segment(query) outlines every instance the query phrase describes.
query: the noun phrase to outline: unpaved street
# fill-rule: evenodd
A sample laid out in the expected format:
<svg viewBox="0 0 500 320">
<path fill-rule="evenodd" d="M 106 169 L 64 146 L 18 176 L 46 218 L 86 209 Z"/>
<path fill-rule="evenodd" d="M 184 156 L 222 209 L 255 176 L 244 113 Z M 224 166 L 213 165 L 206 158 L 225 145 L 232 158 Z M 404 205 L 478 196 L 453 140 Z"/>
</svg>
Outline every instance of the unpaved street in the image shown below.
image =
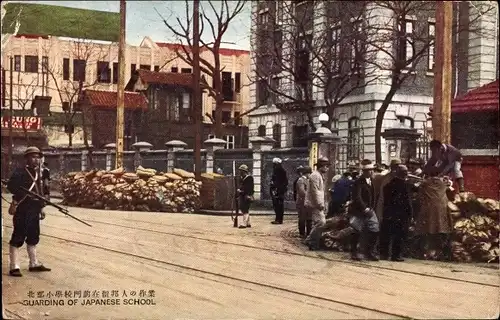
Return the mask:
<svg viewBox="0 0 500 320">
<path fill-rule="evenodd" d="M 2 279 L 4 302 L 8 311 L 20 318 L 36 319 L 271 319 L 436 318 L 495 318 L 498 314 L 499 288 L 498 270 L 481 266 L 429 262 L 410 260 L 403 262 L 351 263 L 343 253 L 310 252 L 288 237 L 295 228 L 295 220 L 289 218 L 283 226 L 270 225 L 271 216 L 253 217 L 252 229 L 241 230 L 233 228 L 229 217 L 178 214 L 102 211 L 73 208 L 72 213 L 92 224 L 91 228 L 63 216 L 55 210 L 49 209 L 50 215 L 42 223 L 42 235 L 39 250 L 40 260 L 53 269 L 51 273 L 33 274 L 28 272 L 26 249 L 22 249 L 22 278 L 8 277 L 8 242 L 12 224 L 6 210 L 7 204 L 3 202 L 4 225 Z M 55 301 L 65 305 L 33 305 L 40 301 Z"/>
</svg>

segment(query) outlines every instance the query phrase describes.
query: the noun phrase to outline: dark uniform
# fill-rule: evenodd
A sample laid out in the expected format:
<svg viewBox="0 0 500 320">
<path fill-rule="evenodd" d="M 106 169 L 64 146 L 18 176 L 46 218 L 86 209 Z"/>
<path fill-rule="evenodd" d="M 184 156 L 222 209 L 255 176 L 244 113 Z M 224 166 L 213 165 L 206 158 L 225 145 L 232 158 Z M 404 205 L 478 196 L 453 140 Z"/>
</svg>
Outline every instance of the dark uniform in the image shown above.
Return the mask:
<svg viewBox="0 0 500 320">
<path fill-rule="evenodd" d="M 271 222 L 274 224 L 282 224 L 284 216 L 284 200 L 288 185 L 288 179 L 287 174 L 285 170 L 281 165 L 282 160 L 276 157 L 273 161 L 274 167 L 271 180 L 271 186 L 270 190 L 272 198 L 273 204 L 273 208 L 275 212 L 275 221 Z"/>
<path fill-rule="evenodd" d="M 32 165 L 28 165 L 25 167 L 16 169 L 13 173 L 7 184 L 7 188 L 13 195 L 13 201 L 9 209 L 9 213 L 13 215 L 13 231 L 10 242 L 10 276 L 21 276 L 18 260 L 18 250 L 26 241 L 28 253 L 30 260 L 29 271 L 49 271 L 51 270 L 38 263 L 36 256 L 36 246 L 39 242 L 40 230 L 40 220 L 43 215 L 42 211 L 44 204 L 38 200 L 31 197 L 21 188 L 24 188 L 36 193 L 42 194 L 42 187 L 41 178 L 37 168 Z M 40 149 L 33 147 L 29 147 L 25 153 L 25 157 L 28 160 L 36 154 L 40 155 Z"/>
<path fill-rule="evenodd" d="M 248 168 L 246 165 L 242 165 L 239 167 L 240 173 L 241 171 L 239 186 L 239 200 L 238 198 L 239 209 L 243 215 L 243 224 L 238 227 L 243 228 L 251 227 L 250 220 L 249 211 L 252 201 L 253 203 L 254 189 L 254 181 L 253 177 L 248 174 Z"/>
</svg>

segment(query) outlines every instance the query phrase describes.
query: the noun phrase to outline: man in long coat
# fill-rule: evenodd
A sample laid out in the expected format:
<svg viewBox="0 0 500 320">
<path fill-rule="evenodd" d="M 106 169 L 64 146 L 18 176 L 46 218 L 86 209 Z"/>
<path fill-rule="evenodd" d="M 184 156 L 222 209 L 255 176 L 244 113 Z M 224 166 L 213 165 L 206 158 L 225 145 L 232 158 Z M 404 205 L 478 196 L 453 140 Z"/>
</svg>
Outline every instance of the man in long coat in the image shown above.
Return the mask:
<svg viewBox="0 0 500 320">
<path fill-rule="evenodd" d="M 275 212 L 275 220 L 270 223 L 275 224 L 282 224 L 284 216 L 284 202 L 287 189 L 288 185 L 288 179 L 287 174 L 285 170 L 282 166 L 282 160 L 279 158 L 273 158 L 273 171 L 271 181 L 270 191 L 273 203 L 273 208 Z"/>
<path fill-rule="evenodd" d="M 296 206 L 298 214 L 298 223 L 299 233 L 301 237 L 305 237 L 309 235 L 311 231 L 312 226 L 311 213 L 305 206 L 305 199 L 307 190 L 307 186 L 309 177 L 312 173 L 312 169 L 307 166 L 302 168 L 301 169 L 301 175 L 298 179 L 296 183 Z"/>
<path fill-rule="evenodd" d="M 305 242 L 308 246 L 310 250 L 315 250 L 319 249 L 320 240 L 326 223 L 325 209 L 326 209 L 324 176 L 328 171 L 330 164 L 328 159 L 321 157 L 316 164 L 317 170 L 311 174 L 308 180 L 305 201 L 305 208 L 311 212 L 313 227 L 310 234 L 306 239 Z"/>
<path fill-rule="evenodd" d="M 401 163 L 401 159 L 392 159 L 390 163 L 390 172 L 385 174 L 380 174 L 373 178 L 374 186 L 375 198 L 376 206 L 375 210 L 377 217 L 380 221 L 382 220 L 384 204 L 384 198 L 385 197 L 381 196 L 383 188 L 396 176 L 397 168 Z"/>
<path fill-rule="evenodd" d="M 249 169 L 247 165 L 243 164 L 239 166 L 240 178 L 240 186 L 238 190 L 239 201 L 238 202 L 239 208 L 243 215 L 242 223 L 238 228 L 249 228 L 251 227 L 249 210 L 252 202 L 253 202 L 254 190 L 254 181 L 253 177 L 249 173 Z"/>
</svg>

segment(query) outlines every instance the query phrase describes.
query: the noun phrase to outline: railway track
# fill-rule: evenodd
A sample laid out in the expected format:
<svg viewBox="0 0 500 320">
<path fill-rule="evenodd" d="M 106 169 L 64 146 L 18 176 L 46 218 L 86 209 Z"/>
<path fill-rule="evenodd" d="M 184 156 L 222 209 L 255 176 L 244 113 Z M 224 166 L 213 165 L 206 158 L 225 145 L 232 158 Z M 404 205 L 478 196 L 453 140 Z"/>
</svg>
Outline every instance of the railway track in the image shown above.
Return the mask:
<svg viewBox="0 0 500 320">
<path fill-rule="evenodd" d="M 245 279 L 238 277 L 190 266 L 161 259 L 157 259 L 140 254 L 136 254 L 99 245 L 57 236 L 41 233 L 42 237 L 63 241 L 75 245 L 92 248 L 108 252 L 149 262 L 153 262 L 162 265 L 178 268 L 184 270 L 190 271 L 225 279 L 261 287 L 299 296 L 303 298 L 307 298 L 335 304 L 338 304 L 362 310 L 376 313 L 393 318 L 412 319 L 409 316 L 401 314 L 389 312 L 383 310 L 362 306 L 352 303 L 335 299 L 328 298 L 275 285 L 262 282 Z M 6 228 L 12 229 L 12 225 L 5 225 Z M 99 223 L 98 221 L 94 221 L 86 220 L 90 222 Z"/>
<path fill-rule="evenodd" d="M 390 271 L 443 280 L 498 288 L 500 286 L 495 284 L 460 279 L 411 271 L 394 268 L 372 264 L 367 264 L 362 262 L 358 262 L 336 258 L 328 257 L 315 253 L 308 254 L 304 253 L 282 250 L 257 246 L 222 240 L 212 239 L 199 236 L 181 234 L 167 231 L 163 231 L 140 227 L 136 225 L 132 226 L 92 219 L 84 219 L 88 222 L 118 227 L 134 230 L 137 230 L 176 237 L 193 239 L 218 244 L 236 246 L 251 249 L 266 251 L 281 254 L 298 256 L 328 261 L 331 262 L 336 262 L 364 268 L 370 268 Z M 123 219 L 123 220 L 135 223 L 141 223 L 164 227 L 178 227 L 178 225 L 158 223 L 132 219 Z M 64 217 L 63 215 L 57 214 L 53 214 L 60 217 Z"/>
</svg>

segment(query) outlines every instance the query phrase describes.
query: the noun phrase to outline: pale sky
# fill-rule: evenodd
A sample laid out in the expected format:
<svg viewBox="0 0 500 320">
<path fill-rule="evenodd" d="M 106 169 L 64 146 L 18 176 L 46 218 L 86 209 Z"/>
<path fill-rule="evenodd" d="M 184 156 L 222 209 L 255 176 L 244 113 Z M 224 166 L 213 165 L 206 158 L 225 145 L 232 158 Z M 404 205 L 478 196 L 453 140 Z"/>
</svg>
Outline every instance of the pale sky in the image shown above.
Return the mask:
<svg viewBox="0 0 500 320">
<path fill-rule="evenodd" d="M 127 43 L 133 45 L 139 45 L 141 41 L 145 36 L 149 36 L 154 42 L 177 42 L 173 35 L 167 28 L 155 10 L 158 10 L 169 23 L 172 17 L 186 17 L 185 1 L 126 1 L 127 5 L 127 18 L 126 33 Z M 246 7 L 233 21 L 224 36 L 223 41 L 235 44 L 224 44 L 222 47 L 249 50 L 250 48 L 250 23 L 251 19 L 250 0 Z M 14 2 L 27 2 L 43 4 L 104 11 L 119 12 L 119 1 L 11 1 Z M 207 28 L 202 37 L 208 41 L 212 40 L 211 33 Z M 212 8 L 201 0 L 201 6 L 206 8 L 209 13 Z"/>
</svg>

